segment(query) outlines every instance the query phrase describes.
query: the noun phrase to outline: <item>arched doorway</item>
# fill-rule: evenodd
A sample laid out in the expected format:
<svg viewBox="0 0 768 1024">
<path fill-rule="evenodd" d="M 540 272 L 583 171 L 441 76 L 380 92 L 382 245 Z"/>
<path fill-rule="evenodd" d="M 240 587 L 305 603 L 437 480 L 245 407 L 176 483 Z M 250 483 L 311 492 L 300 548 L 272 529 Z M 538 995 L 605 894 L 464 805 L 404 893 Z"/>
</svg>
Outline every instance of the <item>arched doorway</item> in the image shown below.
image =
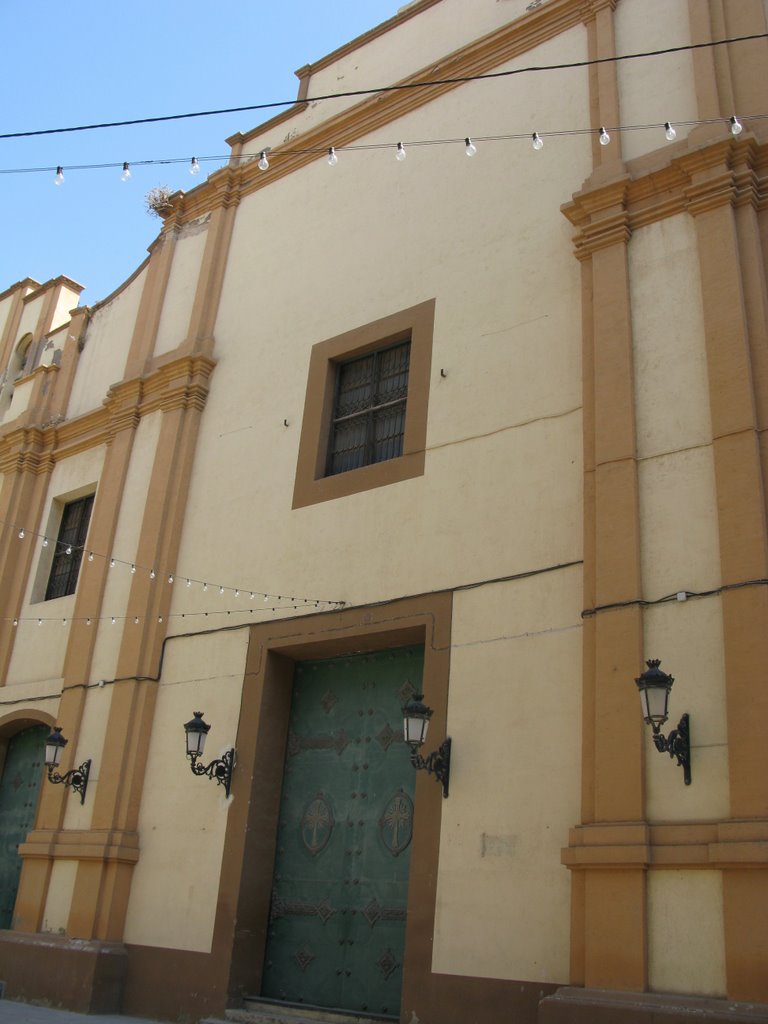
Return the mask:
<svg viewBox="0 0 768 1024">
<path fill-rule="evenodd" d="M 8 740 L 0 783 L 0 928 L 7 929 L 11 927 L 21 868 L 21 859 L 18 854 L 18 848 L 34 825 L 40 787 L 43 775 L 44 743 L 50 727 L 44 725 L 34 725 L 17 733 Z"/>
</svg>

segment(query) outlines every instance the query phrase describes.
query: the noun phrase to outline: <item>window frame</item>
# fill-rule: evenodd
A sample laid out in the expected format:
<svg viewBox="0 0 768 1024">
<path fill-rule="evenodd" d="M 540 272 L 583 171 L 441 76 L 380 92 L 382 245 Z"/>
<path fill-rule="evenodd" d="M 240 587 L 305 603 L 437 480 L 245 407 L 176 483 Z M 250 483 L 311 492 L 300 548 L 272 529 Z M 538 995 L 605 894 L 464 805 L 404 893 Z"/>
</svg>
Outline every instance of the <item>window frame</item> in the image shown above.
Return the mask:
<svg viewBox="0 0 768 1024">
<path fill-rule="evenodd" d="M 43 601 L 57 600 L 75 594 L 80 573 L 88 532 L 92 518 L 95 494 L 91 492 L 66 501 L 63 505 L 57 531 L 55 545 L 47 575 Z M 76 505 L 83 505 L 89 503 L 86 522 L 83 530 L 82 517 L 77 527 L 77 532 L 74 538 L 62 539 L 62 534 L 65 529 L 69 509 Z M 70 560 L 66 577 L 65 589 L 63 593 L 50 593 L 59 561 L 65 559 Z M 72 545 L 72 553 L 67 556 L 65 552 L 67 543 Z"/>
<path fill-rule="evenodd" d="M 292 507 L 296 509 L 422 475 L 424 471 L 427 418 L 435 305 L 435 300 L 431 299 L 422 303 L 324 341 L 316 343 L 311 350 Z M 335 395 L 338 364 L 387 348 L 410 339 L 411 344 L 402 455 L 397 457 L 331 475 L 326 474 L 329 442 Z"/>
</svg>

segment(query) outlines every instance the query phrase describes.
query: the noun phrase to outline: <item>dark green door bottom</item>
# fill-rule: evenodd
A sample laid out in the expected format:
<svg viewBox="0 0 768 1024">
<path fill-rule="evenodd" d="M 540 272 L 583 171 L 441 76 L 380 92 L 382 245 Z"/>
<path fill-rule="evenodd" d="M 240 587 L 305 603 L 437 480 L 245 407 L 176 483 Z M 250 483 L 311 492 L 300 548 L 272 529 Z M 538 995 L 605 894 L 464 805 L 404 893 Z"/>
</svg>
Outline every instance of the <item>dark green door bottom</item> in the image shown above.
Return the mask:
<svg viewBox="0 0 768 1024">
<path fill-rule="evenodd" d="M 43 775 L 44 743 L 49 730 L 46 726 L 34 726 L 19 733 L 9 741 L 0 787 L 0 929 L 11 928 L 13 912 L 21 869 L 21 859 L 18 854 L 18 848 L 34 825 L 39 790 Z"/>
<path fill-rule="evenodd" d="M 402 735 L 401 704 L 420 687 L 424 655 L 421 646 L 331 660 L 300 663 L 296 670 L 283 786 L 269 933 L 261 993 L 267 998 L 395 1017 L 400 1009 L 410 846 L 412 832 L 414 773 Z"/>
</svg>

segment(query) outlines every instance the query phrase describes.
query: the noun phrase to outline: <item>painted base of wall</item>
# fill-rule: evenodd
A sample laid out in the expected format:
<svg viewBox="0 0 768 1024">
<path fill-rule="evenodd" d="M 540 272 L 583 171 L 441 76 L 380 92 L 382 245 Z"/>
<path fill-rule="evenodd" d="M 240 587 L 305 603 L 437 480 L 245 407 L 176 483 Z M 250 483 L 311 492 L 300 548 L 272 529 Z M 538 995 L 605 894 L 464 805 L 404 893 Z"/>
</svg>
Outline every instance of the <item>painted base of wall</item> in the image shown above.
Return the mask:
<svg viewBox="0 0 768 1024">
<path fill-rule="evenodd" d="M 127 969 L 127 951 L 122 943 L 108 943 L 92 940 L 74 940 L 63 936 L 21 933 L 4 930 L 0 932 L 0 980 L 5 982 L 5 994 L 8 998 L 86 1013 L 111 1013 L 120 1012 Z"/>
<path fill-rule="evenodd" d="M 724 1024 L 728 1022 L 740 1024 L 768 1024 L 768 1005 L 732 1002 L 725 1000 L 682 995 L 628 992 L 564 987 L 542 1000 L 539 1007 L 538 1024 L 690 1024 L 692 1017 L 704 1024 Z"/>
</svg>

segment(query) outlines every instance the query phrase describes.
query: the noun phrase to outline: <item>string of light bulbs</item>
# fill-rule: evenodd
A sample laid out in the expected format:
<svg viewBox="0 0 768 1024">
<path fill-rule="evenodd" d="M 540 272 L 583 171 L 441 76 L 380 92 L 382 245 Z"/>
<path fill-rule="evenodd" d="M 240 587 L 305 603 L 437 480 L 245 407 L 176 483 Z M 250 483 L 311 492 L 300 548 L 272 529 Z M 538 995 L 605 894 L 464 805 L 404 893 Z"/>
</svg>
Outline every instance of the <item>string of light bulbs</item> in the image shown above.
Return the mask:
<svg viewBox="0 0 768 1024">
<path fill-rule="evenodd" d="M 491 80 L 531 73 L 577 69 L 705 49 L 768 38 L 768 33 L 758 33 L 705 42 L 688 44 L 622 55 L 546 65 L 533 65 L 500 71 L 419 82 L 402 83 L 305 97 L 300 103 L 307 105 L 334 99 L 384 94 L 390 92 L 426 89 L 450 85 Z M 40 129 L 0 134 L 0 139 L 24 138 L 163 122 L 294 106 L 298 100 L 285 100 L 169 115 L 163 115 L 59 128 Z"/>
<path fill-rule="evenodd" d="M 121 169 L 120 179 L 125 183 L 132 179 L 131 168 L 188 163 L 190 175 L 199 175 L 202 162 L 228 163 L 231 159 L 235 166 L 256 161 L 260 170 L 265 171 L 271 167 L 273 161 L 297 155 L 325 155 L 330 166 L 337 166 L 340 153 L 379 151 L 391 151 L 399 162 L 405 160 L 409 148 L 445 146 L 462 146 L 467 156 L 476 156 L 480 144 L 516 141 L 530 141 L 535 151 L 543 149 L 545 139 L 550 138 L 596 135 L 601 145 L 608 146 L 613 135 L 642 131 L 663 131 L 666 141 L 673 142 L 677 137 L 677 129 L 722 124 L 735 136 L 741 135 L 746 123 L 768 119 L 768 112 L 743 116 L 658 122 L 634 125 L 604 126 L 597 128 L 579 128 L 433 139 L 421 139 L 391 142 L 355 144 L 325 147 L 285 147 L 274 153 L 270 148 L 235 158 L 225 155 L 162 158 L 67 165 L 66 172 L 111 169 Z M 0 168 L 0 174 L 30 174 L 55 171 L 54 182 L 57 186 L 65 183 L 64 165 L 46 165 L 37 167 L 11 168 Z"/>
<path fill-rule="evenodd" d="M 143 622 L 152 619 L 161 624 L 166 621 L 196 618 L 211 618 L 215 616 L 224 616 L 253 615 L 258 612 L 297 610 L 304 608 L 320 609 L 331 603 L 331 607 L 324 610 L 332 610 L 343 606 L 343 602 L 306 601 L 286 598 L 287 603 L 280 605 L 274 604 L 261 608 L 224 609 L 211 611 L 179 612 L 155 616 L 119 615 L 65 616 L 26 616 L 4 617 L 1 621 L 9 623 L 15 628 L 25 624 L 36 624 L 38 628 L 50 624 L 65 626 L 75 623 L 82 623 L 87 627 L 104 622 L 114 625 L 121 623 L 139 625 Z"/>
<path fill-rule="evenodd" d="M 98 558 L 108 563 L 110 570 L 119 567 L 129 567 L 132 575 L 139 573 L 147 575 L 151 581 L 166 579 L 168 585 L 184 584 L 188 590 L 196 586 L 201 588 L 203 593 L 217 593 L 222 597 L 229 593 L 237 599 L 242 598 L 253 602 L 257 597 L 267 604 L 271 601 L 288 602 L 306 606 L 340 608 L 346 606 L 344 601 L 266 592 L 246 586 L 236 586 L 218 583 L 208 580 L 201 580 L 173 570 L 142 566 L 136 563 L 117 558 L 114 554 L 105 555 L 82 545 L 74 545 L 58 540 L 6 521 L 2 524 L 15 531 L 19 541 L 23 541 L 28 537 L 41 542 L 41 547 L 46 548 L 53 545 L 56 552 L 70 557 L 78 553 L 90 564 Z"/>
</svg>

